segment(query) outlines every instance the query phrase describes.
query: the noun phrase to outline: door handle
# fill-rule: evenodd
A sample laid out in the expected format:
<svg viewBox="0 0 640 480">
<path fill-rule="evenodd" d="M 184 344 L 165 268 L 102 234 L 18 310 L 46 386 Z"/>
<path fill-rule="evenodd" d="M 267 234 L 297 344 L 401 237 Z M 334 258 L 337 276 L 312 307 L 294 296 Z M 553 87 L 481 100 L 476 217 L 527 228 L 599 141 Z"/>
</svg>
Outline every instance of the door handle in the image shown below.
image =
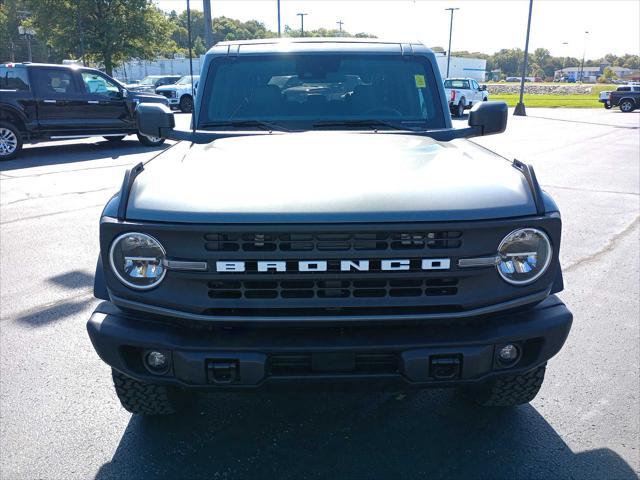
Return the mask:
<svg viewBox="0 0 640 480">
<path fill-rule="evenodd" d="M 86 102 L 89 104 L 97 104 L 101 103 L 97 100 L 90 100 Z"/>
<path fill-rule="evenodd" d="M 52 99 L 47 99 L 43 100 L 44 103 L 53 104 L 57 103 L 56 102 L 56 100 Z"/>
</svg>

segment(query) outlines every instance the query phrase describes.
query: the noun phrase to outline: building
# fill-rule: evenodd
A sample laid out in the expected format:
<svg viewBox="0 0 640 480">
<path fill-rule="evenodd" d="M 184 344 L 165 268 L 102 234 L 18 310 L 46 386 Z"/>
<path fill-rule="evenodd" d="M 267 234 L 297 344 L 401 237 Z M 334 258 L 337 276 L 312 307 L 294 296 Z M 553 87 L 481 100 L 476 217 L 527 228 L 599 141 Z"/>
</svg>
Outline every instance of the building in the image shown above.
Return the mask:
<svg viewBox="0 0 640 480">
<path fill-rule="evenodd" d="M 480 82 L 484 82 L 486 79 L 486 60 L 477 58 L 457 57 L 451 57 L 449 71 L 449 77 L 455 77 L 459 78 L 464 77 L 468 77 Z M 442 52 L 435 52 L 441 75 L 443 79 L 447 76 L 447 56 Z"/>
<path fill-rule="evenodd" d="M 583 81 L 589 83 L 594 83 L 603 73 L 605 68 L 611 68 L 618 78 L 622 78 L 631 75 L 632 70 L 628 68 L 615 66 L 611 66 L 608 64 L 604 63 L 598 66 L 584 66 L 581 70 L 581 67 L 569 67 L 555 71 L 554 76 L 555 79 L 560 79 L 562 78 L 569 82 Z"/>
</svg>

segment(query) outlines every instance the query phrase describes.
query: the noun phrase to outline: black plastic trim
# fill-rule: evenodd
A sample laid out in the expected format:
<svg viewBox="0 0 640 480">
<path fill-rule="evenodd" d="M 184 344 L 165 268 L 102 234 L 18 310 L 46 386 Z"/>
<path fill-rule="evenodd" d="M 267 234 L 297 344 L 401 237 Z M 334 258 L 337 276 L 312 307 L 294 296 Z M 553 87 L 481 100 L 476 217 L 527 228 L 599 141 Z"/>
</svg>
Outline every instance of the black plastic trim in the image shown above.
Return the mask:
<svg viewBox="0 0 640 480">
<path fill-rule="evenodd" d="M 532 166 L 516 159 L 513 159 L 513 166 L 522 172 L 528 184 L 531 191 L 538 215 L 545 215 L 545 209 L 542 191 L 537 179 L 535 172 Z"/>
<path fill-rule="evenodd" d="M 144 164 L 141 162 L 126 170 L 120 192 L 120 200 L 118 208 L 118 220 L 123 222 L 126 218 L 126 212 L 131 189 L 135 181 L 135 179 L 144 169 Z"/>
</svg>

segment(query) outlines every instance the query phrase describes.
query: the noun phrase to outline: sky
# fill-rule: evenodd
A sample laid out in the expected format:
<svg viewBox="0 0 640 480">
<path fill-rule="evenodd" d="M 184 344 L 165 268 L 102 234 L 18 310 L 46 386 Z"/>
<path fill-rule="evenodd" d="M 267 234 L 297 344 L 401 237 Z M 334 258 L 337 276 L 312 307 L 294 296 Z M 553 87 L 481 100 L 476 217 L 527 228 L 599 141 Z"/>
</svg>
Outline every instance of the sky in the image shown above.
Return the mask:
<svg viewBox="0 0 640 480">
<path fill-rule="evenodd" d="M 309 13 L 305 18 L 305 29 L 326 28 L 337 28 L 337 21 L 342 19 L 344 29 L 352 33 L 367 32 L 386 39 L 401 40 L 420 40 L 429 47 L 442 46 L 447 50 L 450 14 L 445 8 L 455 7 L 452 43 L 452 51 L 463 50 L 493 53 L 503 48 L 524 48 L 529 1 L 524 0 L 309 0 L 281 0 L 281 23 L 299 29 L 300 21 L 297 12 Z M 534 0 L 530 39 L 530 51 L 541 46 L 550 50 L 552 55 L 581 58 L 585 50 L 587 58 L 598 58 L 609 52 L 619 55 L 626 53 L 640 54 L 640 0 Z M 277 15 L 276 0 L 211 0 L 213 16 L 225 16 L 243 20 L 257 19 L 273 31 L 277 31 Z M 179 12 L 186 9 L 186 0 L 154 0 L 159 7 L 166 11 L 175 10 Z M 191 0 L 192 9 L 202 10 L 202 0 Z"/>
</svg>

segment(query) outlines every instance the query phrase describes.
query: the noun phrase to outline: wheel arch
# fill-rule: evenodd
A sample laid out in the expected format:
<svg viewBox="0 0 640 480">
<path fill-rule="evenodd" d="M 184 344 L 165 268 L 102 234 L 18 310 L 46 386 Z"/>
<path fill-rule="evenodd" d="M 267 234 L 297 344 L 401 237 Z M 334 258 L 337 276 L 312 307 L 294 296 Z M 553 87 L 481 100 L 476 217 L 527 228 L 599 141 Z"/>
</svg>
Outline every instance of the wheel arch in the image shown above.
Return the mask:
<svg viewBox="0 0 640 480">
<path fill-rule="evenodd" d="M 0 121 L 4 121 L 12 123 L 16 125 L 22 134 L 27 134 L 26 119 L 22 113 L 14 107 L 4 104 L 0 104 Z"/>
</svg>

